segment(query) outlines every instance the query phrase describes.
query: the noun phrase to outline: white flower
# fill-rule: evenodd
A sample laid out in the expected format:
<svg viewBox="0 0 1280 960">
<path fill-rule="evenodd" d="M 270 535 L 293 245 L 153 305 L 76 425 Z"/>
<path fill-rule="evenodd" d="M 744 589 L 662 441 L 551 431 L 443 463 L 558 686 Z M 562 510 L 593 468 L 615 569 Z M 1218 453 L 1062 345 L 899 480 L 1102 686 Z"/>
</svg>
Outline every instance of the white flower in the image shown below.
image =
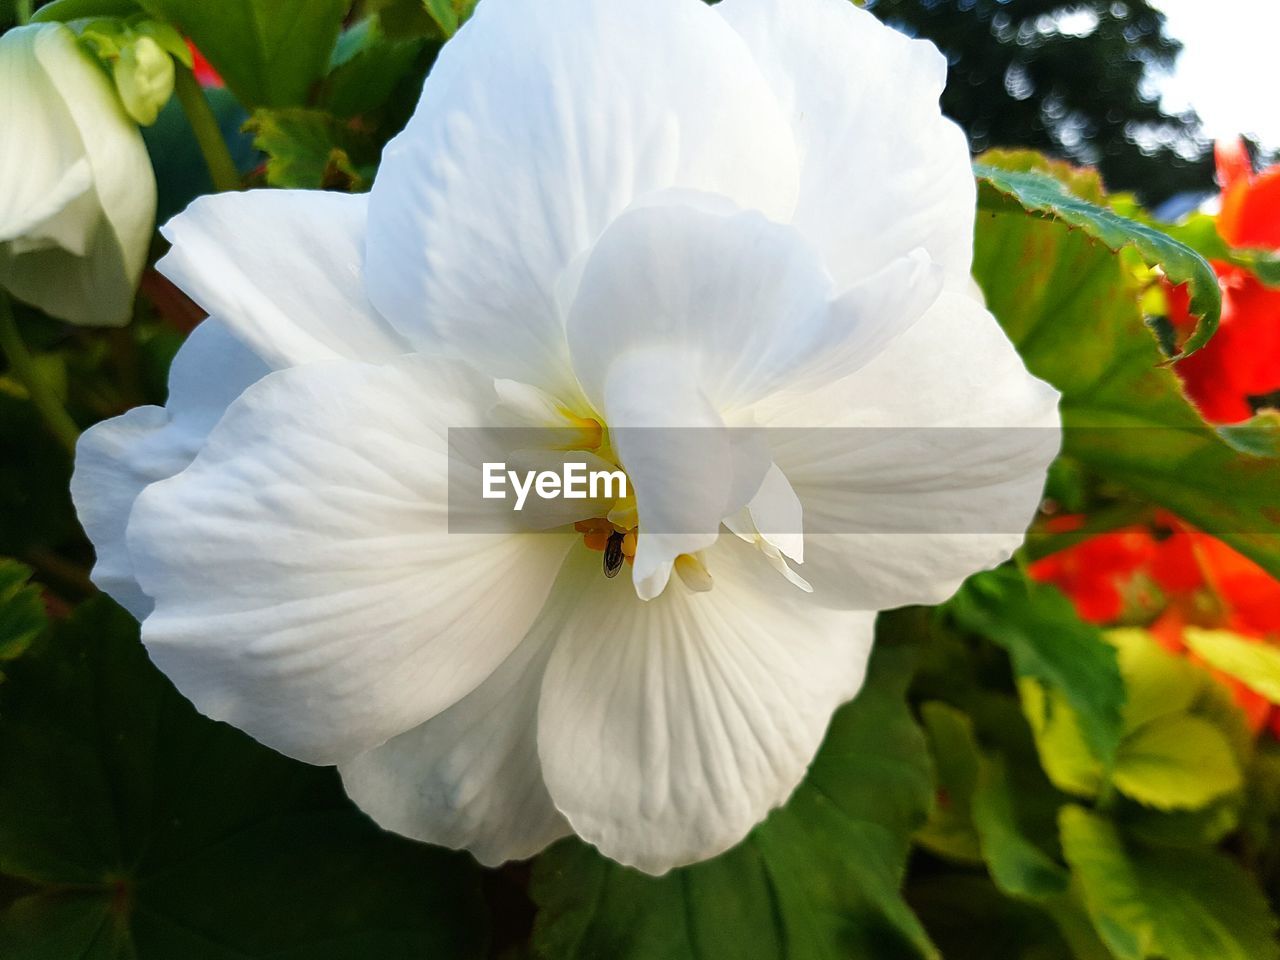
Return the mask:
<svg viewBox="0 0 1280 960">
<path fill-rule="evenodd" d="M 71 30 L 59 24 L 32 24 L 0 35 L 0 227 L 0 288 L 62 320 L 85 325 L 122 325 L 130 319 L 135 290 L 144 266 L 154 226 L 156 195 L 155 177 L 139 131 L 126 114 L 106 73 L 79 45 Z"/>
<path fill-rule="evenodd" d="M 968 574 L 1006 559 L 1022 538 L 997 518 L 1031 519 L 1057 442 L 1056 392 L 1028 374 L 998 325 L 969 291 L 975 190 L 963 134 L 938 111 L 946 64 L 932 45 L 902 37 L 843 0 L 546 0 L 488 0 L 441 53 L 409 128 L 388 148 L 371 197 L 276 191 L 203 198 L 170 224 L 163 271 L 212 313 L 176 359 L 168 409 L 142 408 L 90 430 L 81 443 L 73 494 L 100 555 L 95 580 L 140 616 L 151 657 L 200 708 L 296 758 L 338 765 L 350 796 L 385 827 L 472 852 L 485 864 L 528 856 L 573 831 L 616 859 L 653 873 L 716 854 L 737 842 L 800 782 L 835 708 L 861 687 L 877 609 L 944 600 Z M 631 582 L 602 575 L 599 533 L 448 533 L 446 430 L 514 420 L 578 430 L 588 455 L 615 453 L 633 483 L 639 520 Z M 753 423 L 769 427 L 1036 427 L 887 434 L 855 443 L 840 429 L 765 430 L 760 444 L 718 427 Z M 573 519 L 603 521 L 598 504 Z"/>
</svg>

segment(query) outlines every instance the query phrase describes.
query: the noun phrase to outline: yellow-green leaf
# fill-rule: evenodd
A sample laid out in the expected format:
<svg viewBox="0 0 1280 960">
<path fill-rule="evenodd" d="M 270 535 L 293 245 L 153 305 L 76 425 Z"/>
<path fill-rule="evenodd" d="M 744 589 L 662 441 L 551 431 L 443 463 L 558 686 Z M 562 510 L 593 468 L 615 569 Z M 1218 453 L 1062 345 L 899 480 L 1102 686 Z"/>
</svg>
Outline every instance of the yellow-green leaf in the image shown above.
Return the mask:
<svg viewBox="0 0 1280 960">
<path fill-rule="evenodd" d="M 1196 809 L 1240 788 L 1243 783 L 1242 773 L 1227 739 L 1213 724 L 1196 716 L 1181 714 L 1154 720 L 1126 737 L 1121 746 L 1112 776 L 1113 783 L 1122 793 L 1148 806 L 1163 810 Z"/>
<path fill-rule="evenodd" d="M 1228 631 L 1212 631 L 1188 627 L 1184 632 L 1184 638 L 1191 649 L 1211 666 L 1231 676 L 1271 702 L 1280 704 L 1280 650 L 1258 640 L 1245 638 Z"/>
</svg>

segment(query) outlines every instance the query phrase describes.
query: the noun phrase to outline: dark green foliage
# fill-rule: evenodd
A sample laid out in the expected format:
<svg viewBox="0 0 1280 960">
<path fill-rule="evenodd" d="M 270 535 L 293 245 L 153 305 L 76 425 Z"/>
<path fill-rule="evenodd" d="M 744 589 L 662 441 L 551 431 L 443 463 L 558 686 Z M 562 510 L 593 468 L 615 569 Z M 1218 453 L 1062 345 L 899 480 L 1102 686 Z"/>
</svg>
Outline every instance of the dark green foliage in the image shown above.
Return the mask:
<svg viewBox="0 0 1280 960">
<path fill-rule="evenodd" d="M 1212 168 L 1206 145 L 1195 139 L 1195 117 L 1166 115 L 1143 87 L 1152 70 L 1170 68 L 1181 46 L 1164 34 L 1164 15 L 1146 0 L 869 0 L 865 5 L 884 21 L 936 43 L 947 54 L 951 64 L 943 105 L 945 112 L 966 128 L 976 153 L 991 147 L 1029 146 L 1078 163 L 1097 165 L 1111 190 L 1134 190 L 1151 204 L 1183 190 L 1212 190 Z M 1096 27 L 1082 37 L 1055 28 L 1067 15 L 1083 26 L 1096 19 Z M 1138 133 L 1157 148 L 1148 154 L 1134 142 Z"/>
</svg>

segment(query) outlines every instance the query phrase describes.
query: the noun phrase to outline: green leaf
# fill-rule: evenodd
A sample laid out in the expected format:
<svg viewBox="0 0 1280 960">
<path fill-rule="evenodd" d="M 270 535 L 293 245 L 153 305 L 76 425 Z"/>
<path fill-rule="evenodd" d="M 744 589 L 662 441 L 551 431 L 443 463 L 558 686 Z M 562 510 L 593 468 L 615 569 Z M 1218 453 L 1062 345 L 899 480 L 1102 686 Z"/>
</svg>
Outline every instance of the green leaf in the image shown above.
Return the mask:
<svg viewBox="0 0 1280 960">
<path fill-rule="evenodd" d="M 1121 792 L 1145 805 L 1164 810 L 1199 808 L 1226 794 L 1236 791 L 1243 785 L 1243 776 L 1226 738 L 1212 723 L 1194 716 L 1183 714 L 1152 721 L 1124 739 L 1111 778 Z"/>
<path fill-rule="evenodd" d="M 996 885 L 1007 894 L 1034 899 L 1047 899 L 1066 893 L 1069 875 L 1051 856 L 1028 836 L 1019 823 L 1015 792 L 1012 787 L 1004 760 L 996 756 L 982 761 L 980 779 L 972 800 L 973 818 L 981 839 L 983 853 Z"/>
<path fill-rule="evenodd" d="M 1121 712 L 1125 694 L 1116 654 L 1097 628 L 1080 620 L 1069 600 L 1053 587 L 1032 583 L 1014 567 L 1009 566 L 971 577 L 947 606 L 947 611 L 961 627 L 995 641 L 1009 653 L 1017 676 L 1039 680 L 1060 694 L 1075 712 L 1081 730 L 1094 754 L 1105 763 L 1113 757 L 1121 736 Z"/>
<path fill-rule="evenodd" d="M 973 821 L 971 802 L 979 777 L 979 758 L 971 721 L 965 714 L 943 703 L 929 701 L 920 707 L 920 717 L 938 777 L 938 800 L 927 822 L 915 835 L 916 842 L 932 852 L 951 860 L 974 863 L 983 863 L 979 837 Z"/>
<path fill-rule="evenodd" d="M 245 126 L 254 136 L 254 145 L 267 154 L 266 174 L 268 185 L 296 189 L 334 189 L 349 192 L 367 191 L 371 177 L 356 166 L 350 151 L 359 152 L 362 146 L 356 134 L 342 125 L 331 115 L 322 111 L 297 108 L 279 110 L 259 109 Z"/>
<path fill-rule="evenodd" d="M 1186 356 L 1203 346 L 1217 329 L 1221 312 L 1221 296 L 1216 275 L 1208 262 L 1191 248 L 1149 225 L 1124 217 L 1103 204 L 1090 202 L 1072 191 L 1050 172 L 1054 167 L 1040 155 L 1030 151 L 1005 153 L 995 152 L 984 155 L 975 166 L 980 188 L 980 207 L 991 210 L 1008 210 L 1011 203 L 1026 211 L 1049 216 L 1101 242 L 1114 251 L 1132 247 L 1149 266 L 1159 266 L 1171 281 L 1189 284 L 1191 312 L 1201 321 L 1178 356 Z"/>
<path fill-rule="evenodd" d="M 1038 907 L 1004 897 L 987 878 L 976 875 L 949 873 L 924 878 L 911 884 L 908 891 L 909 900 L 947 960 L 1094 960 L 1071 950 L 1051 919 Z M 1110 960 L 1104 952 L 1100 960 Z"/>
<path fill-rule="evenodd" d="M 862 693 L 838 712 L 806 779 L 783 809 L 777 810 L 740 845 L 718 858 L 654 878 L 610 862 L 579 841 L 563 841 L 538 858 L 531 891 L 539 909 L 533 943 L 542 956 L 559 960 L 662 958 L 666 960 L 772 960 L 835 960 L 850 957 L 909 958 L 937 956 L 924 932 L 899 893 L 911 834 L 924 821 L 932 796 L 930 765 L 924 742 L 905 702 L 905 689 L 913 670 L 914 650 L 886 639 L 882 628 Z M 882 615 L 881 622 L 911 623 L 910 614 Z"/>
<path fill-rule="evenodd" d="M 381 29 L 388 37 L 395 39 L 429 39 L 439 41 L 444 39 L 440 26 L 427 10 L 423 0 L 366 0 L 365 8 L 371 15 L 376 16 Z"/>
<path fill-rule="evenodd" d="M 29 567 L 7 558 L 0 558 L 0 661 L 11 660 L 19 657 L 44 630 L 48 622 L 40 589 L 27 583 L 33 572 Z"/>
<path fill-rule="evenodd" d="M 1195 213 L 1179 224 L 1164 226 L 1164 230 L 1170 236 L 1195 250 L 1208 260 L 1225 262 L 1247 269 L 1255 274 L 1262 282 L 1272 286 L 1280 285 L 1280 257 L 1273 251 L 1230 247 L 1218 232 L 1216 217 L 1201 213 Z"/>
<path fill-rule="evenodd" d="M 1165 507 L 1197 527 L 1218 536 L 1280 577 L 1280 462 L 1243 455 L 1205 422 L 1186 398 L 1141 315 L 1139 282 L 1128 252 L 1118 256 L 1081 230 L 1016 211 L 979 215 L 974 272 L 991 308 L 1033 372 L 1063 392 L 1064 454 L 1099 478 L 1149 503 Z"/>
<path fill-rule="evenodd" d="M 1131 960 L 1160 957 L 1164 960 L 1275 960 L 1280 954 L 1275 936 L 1277 924 L 1261 892 L 1238 866 L 1215 851 L 1151 847 L 1125 842 L 1111 823 L 1078 807 L 1066 807 L 1060 818 L 1064 853 L 1081 885 L 1094 926 L 1117 958 Z"/>
<path fill-rule="evenodd" d="M 1257 638 L 1245 638 L 1228 631 L 1200 629 L 1188 626 L 1184 631 L 1184 639 L 1190 649 L 1211 666 L 1236 679 L 1272 703 L 1280 703 L 1280 650 Z"/>
<path fill-rule="evenodd" d="M 68 22 L 81 19 L 99 17 L 126 17 L 139 12 L 141 8 L 138 0 L 56 0 L 37 9 L 31 18 L 31 22 Z"/>
<path fill-rule="evenodd" d="M 396 39 L 386 36 L 378 17 L 367 17 L 342 35 L 335 50 L 330 73 L 324 82 L 321 99 L 324 108 L 336 117 L 348 118 L 369 113 L 383 107 L 401 85 L 417 73 L 426 43 L 422 38 Z M 418 76 L 418 89 L 422 83 Z"/>
<path fill-rule="evenodd" d="M 1205 681 L 1204 673 L 1183 658 L 1175 655 L 1161 647 L 1147 631 L 1139 629 L 1114 629 L 1106 632 L 1106 638 L 1116 649 L 1127 692 L 1127 700 L 1123 711 L 1125 733 L 1129 734 L 1156 720 L 1188 712 L 1195 703 Z"/>
<path fill-rule="evenodd" d="M 226 725 L 202 718 L 147 661 L 132 618 L 103 598 L 84 604 L 69 623 L 15 664 L 0 693 L 4 724 L 0 753 L 0 871 L 30 886 L 0 912 L 0 955 L 13 960 L 61 960 L 80 956 L 140 960 L 345 960 L 364 955 L 382 960 L 481 957 L 484 953 L 484 912 L 478 894 L 478 873 L 468 858 L 415 844 L 379 831 L 345 799 L 333 769 L 306 766 L 279 756 Z"/>
<path fill-rule="evenodd" d="M 1280 458 L 1280 412 L 1268 408 L 1246 421 L 1239 423 L 1217 425 L 1217 433 L 1235 449 L 1250 456 Z"/>
<path fill-rule="evenodd" d="M 1105 777 L 1104 767 L 1086 741 L 1076 713 L 1068 705 L 1064 697 L 1051 690 L 1046 690 L 1038 681 L 1027 679 L 1018 683 L 1024 714 L 1032 730 L 1043 769 L 1054 786 L 1067 793 L 1086 798 L 1096 797 L 1102 789 Z"/>
<path fill-rule="evenodd" d="M 922 845 L 952 859 L 970 859 L 986 863 L 998 888 L 1006 894 L 1034 899 L 1045 899 L 1065 893 L 1068 879 L 1066 871 L 1028 837 L 1020 821 L 1017 804 L 1004 759 L 998 755 L 986 756 L 979 748 L 969 716 L 943 703 L 932 702 L 921 705 L 921 714 L 946 800 L 916 838 Z"/>
<path fill-rule="evenodd" d="M 8 392 L 6 381 L 0 378 L 0 447 L 12 454 L 0 458 L 0 519 L 0 554 L 29 555 L 32 550 L 47 549 L 75 535 L 78 526 L 69 493 L 71 463 L 64 448 L 54 440 L 35 408 L 22 394 Z"/>
<path fill-rule="evenodd" d="M 220 0 L 216 4 L 203 0 L 139 0 L 149 14 L 174 24 L 182 33 L 191 38 L 240 101 L 247 107 L 284 107 L 306 104 L 312 85 L 324 76 L 350 0 Z"/>
<path fill-rule="evenodd" d="M 428 13 L 439 27 L 446 38 L 450 37 L 457 31 L 459 24 L 459 18 L 454 6 L 453 0 L 422 0 Z"/>
</svg>

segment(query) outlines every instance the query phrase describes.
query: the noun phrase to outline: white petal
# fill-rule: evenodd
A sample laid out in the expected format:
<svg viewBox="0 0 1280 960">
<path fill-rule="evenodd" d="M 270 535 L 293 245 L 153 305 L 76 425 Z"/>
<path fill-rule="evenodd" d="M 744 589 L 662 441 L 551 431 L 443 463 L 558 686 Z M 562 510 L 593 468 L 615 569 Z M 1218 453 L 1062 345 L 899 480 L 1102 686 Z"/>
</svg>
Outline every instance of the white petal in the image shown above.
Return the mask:
<svg viewBox="0 0 1280 960">
<path fill-rule="evenodd" d="M 364 293 L 361 276 L 367 197 L 318 191 L 260 190 L 201 197 L 161 229 L 174 247 L 156 266 L 200 305 L 223 320 L 275 368 L 326 359 L 382 360 L 408 352 L 406 344 L 372 307 Z"/>
<path fill-rule="evenodd" d="M 545 667 L 555 639 L 549 630 L 536 628 L 486 681 L 452 707 L 421 725 L 338 767 L 348 795 L 382 827 L 419 840 L 471 851 L 486 867 L 533 856 L 553 841 L 572 832 L 551 801 L 542 778 L 536 738 L 538 701 Z"/>
<path fill-rule="evenodd" d="M 692 593 L 677 578 L 663 595 L 647 604 L 602 578 L 592 556 L 571 555 L 575 606 L 558 626 L 560 637 L 547 668 L 538 719 L 538 742 L 545 780 L 556 804 L 578 834 L 612 858 L 654 874 L 712 856 L 736 844 L 772 808 L 784 802 L 802 778 L 823 737 L 834 709 L 857 692 L 863 680 L 874 628 L 872 613 L 827 611 L 777 576 L 752 548 L 728 536 L 705 556 L 715 586 L 708 592 Z"/>
<path fill-rule="evenodd" d="M 909 39 L 846 0 L 727 0 L 715 7 L 747 41 L 780 101 L 787 107 L 801 154 L 801 191 L 793 223 L 822 250 L 829 270 L 842 288 L 921 246 L 947 271 L 949 289 L 962 290 L 971 268 L 976 191 L 966 139 L 959 127 L 942 116 L 937 102 L 946 80 L 946 59 L 927 41 Z"/>
<path fill-rule="evenodd" d="M 139 582 L 157 606 L 142 628 L 151 658 L 205 714 L 234 724 L 281 752 L 315 763 L 343 761 L 425 721 L 473 690 L 508 656 L 539 612 L 573 537 L 548 534 L 501 535 L 448 532 L 448 430 L 473 424 L 494 401 L 491 383 L 460 367 L 406 358 L 383 367 L 347 362 L 316 363 L 273 373 L 250 388 L 229 408 L 190 467 L 175 477 L 149 486 L 137 500 L 126 536 Z"/>
<path fill-rule="evenodd" d="M 368 285 L 373 302 L 422 349 L 449 349 L 484 360 L 485 371 L 561 393 L 571 387 L 556 296 L 557 279 L 619 213 L 644 194 L 675 187 L 720 193 L 742 206 L 785 218 L 794 206 L 797 171 L 792 134 L 742 39 L 708 8 L 688 0 L 546 0 L 487 0 L 443 50 L 425 86 L 421 102 L 407 129 L 388 146 L 372 193 L 368 250 Z"/>
<path fill-rule="evenodd" d="M 963 295 L 944 294 L 937 306 L 871 364 L 836 386 L 759 413 L 770 429 L 773 456 L 800 498 L 804 513 L 806 562 L 804 572 L 821 602 L 868 609 L 884 609 L 911 603 L 937 603 L 947 598 L 969 574 L 1002 563 L 1018 547 L 1040 501 L 1046 471 L 1061 445 L 1056 390 L 1030 375 L 995 319 L 981 306 Z"/>
<path fill-rule="evenodd" d="M 817 254 L 795 228 L 776 224 L 753 212 L 726 215 L 691 207 L 642 205 L 623 214 L 606 230 L 586 260 L 566 326 L 574 369 L 589 398 L 599 406 L 605 378 L 616 358 L 627 351 L 657 348 L 679 350 L 690 356 L 699 386 L 719 411 L 741 409 L 777 390 L 846 376 L 877 354 L 888 341 L 915 322 L 936 298 L 941 280 L 927 255 L 918 250 L 837 296 Z"/>
<path fill-rule="evenodd" d="M 236 339 L 215 319 L 207 319 L 192 332 L 173 360 L 169 378 L 169 397 L 166 407 L 140 406 L 121 416 L 98 423 L 83 434 L 78 442 L 71 492 L 81 524 L 93 543 L 98 557 L 91 576 L 94 582 L 141 621 L 151 612 L 152 602 L 139 588 L 125 541 L 126 528 L 136 496 L 149 484 L 175 475 L 190 463 L 225 410 L 242 391 L 268 373 L 266 365 Z"/>
<path fill-rule="evenodd" d="M 74 34 L 63 25 L 43 24 L 14 29 L 0 37 L 0 126 L 9 142 L 23 145 L 0 156 L 0 286 L 55 317 L 79 324 L 120 325 L 129 320 L 135 291 L 147 254 L 154 224 L 157 187 L 139 130 L 124 113 L 107 76 L 79 46 Z"/>
<path fill-rule="evenodd" d="M 759 490 L 748 505 L 749 514 L 755 528 L 765 542 L 775 547 L 782 553 L 799 563 L 803 563 L 803 506 L 784 473 L 774 463 L 766 474 Z"/>
<path fill-rule="evenodd" d="M 677 555 L 699 551 L 716 542 L 721 520 L 742 508 L 759 488 L 770 461 L 753 431 L 728 429 L 700 389 L 686 353 L 656 348 L 629 352 L 613 361 L 603 388 L 603 410 L 610 427 L 610 439 L 628 476 L 639 516 L 639 533 L 632 580 L 641 599 L 650 599 L 663 591 Z"/>
</svg>

